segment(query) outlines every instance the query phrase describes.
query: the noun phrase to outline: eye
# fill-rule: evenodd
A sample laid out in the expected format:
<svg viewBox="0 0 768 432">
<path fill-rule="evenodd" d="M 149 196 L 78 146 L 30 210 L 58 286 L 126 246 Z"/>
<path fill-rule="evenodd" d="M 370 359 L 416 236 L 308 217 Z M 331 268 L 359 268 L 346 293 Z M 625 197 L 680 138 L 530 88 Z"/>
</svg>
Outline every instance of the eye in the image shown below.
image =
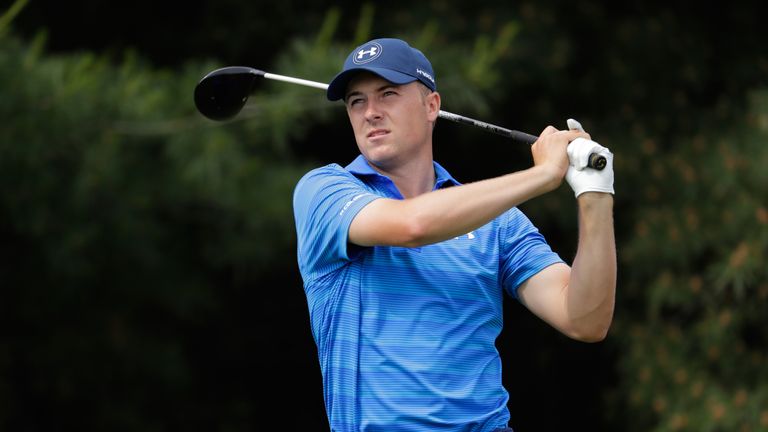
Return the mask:
<svg viewBox="0 0 768 432">
<path fill-rule="evenodd" d="M 390 96 L 398 94 L 395 91 L 391 90 L 387 90 L 383 92 L 383 96 Z"/>
<path fill-rule="evenodd" d="M 349 106 L 353 106 L 357 104 L 362 102 L 362 98 L 356 97 L 351 97 L 353 98 L 348 99 L 347 103 Z"/>
</svg>

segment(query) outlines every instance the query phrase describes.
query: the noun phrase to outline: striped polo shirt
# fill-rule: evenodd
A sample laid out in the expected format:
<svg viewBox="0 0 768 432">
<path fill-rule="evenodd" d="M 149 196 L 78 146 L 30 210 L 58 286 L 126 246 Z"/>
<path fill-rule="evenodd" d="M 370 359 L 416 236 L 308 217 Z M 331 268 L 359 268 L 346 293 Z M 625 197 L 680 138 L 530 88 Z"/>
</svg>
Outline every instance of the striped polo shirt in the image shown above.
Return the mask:
<svg viewBox="0 0 768 432">
<path fill-rule="evenodd" d="M 494 343 L 502 328 L 504 291 L 516 298 L 519 285 L 545 267 L 563 261 L 554 253 L 534 226 L 517 208 L 511 209 L 479 229 L 442 242 L 415 248 L 381 246 L 359 247 L 348 243 L 348 229 L 355 215 L 369 202 L 382 197 L 403 199 L 392 181 L 373 170 L 361 155 L 344 169 L 336 163 L 312 170 L 299 181 L 295 189 L 293 205 L 298 239 L 298 261 L 308 304 L 313 337 L 317 345 L 324 389 L 324 401 L 332 432 L 363 431 L 471 431 L 486 432 L 508 425 L 508 394 L 502 384 L 501 361 Z M 436 189 L 458 184 L 443 167 L 435 163 Z"/>
</svg>

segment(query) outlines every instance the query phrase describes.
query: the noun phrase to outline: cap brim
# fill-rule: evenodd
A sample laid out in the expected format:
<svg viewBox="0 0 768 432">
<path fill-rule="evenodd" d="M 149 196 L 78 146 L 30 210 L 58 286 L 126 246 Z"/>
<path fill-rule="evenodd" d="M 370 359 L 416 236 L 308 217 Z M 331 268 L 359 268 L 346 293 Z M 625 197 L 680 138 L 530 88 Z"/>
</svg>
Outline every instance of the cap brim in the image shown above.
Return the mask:
<svg viewBox="0 0 768 432">
<path fill-rule="evenodd" d="M 369 67 L 358 67 L 346 70 L 338 74 L 330 83 L 326 95 L 328 100 L 335 101 L 344 98 L 349 81 L 358 73 L 367 71 L 377 75 L 386 80 L 394 84 L 400 85 L 419 80 L 416 77 L 406 74 L 388 69 Z"/>
</svg>

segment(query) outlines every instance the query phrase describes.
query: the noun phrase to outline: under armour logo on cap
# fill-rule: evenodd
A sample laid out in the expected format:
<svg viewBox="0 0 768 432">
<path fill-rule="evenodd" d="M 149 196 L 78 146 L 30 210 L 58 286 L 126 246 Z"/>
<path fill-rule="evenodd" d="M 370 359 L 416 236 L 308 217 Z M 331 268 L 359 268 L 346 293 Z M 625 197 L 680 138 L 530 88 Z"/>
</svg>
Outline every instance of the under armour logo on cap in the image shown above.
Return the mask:
<svg viewBox="0 0 768 432">
<path fill-rule="evenodd" d="M 377 43 L 373 42 L 363 47 L 357 51 L 357 55 L 353 59 L 354 64 L 364 64 L 374 60 L 382 53 L 383 49 L 381 45 Z"/>
<path fill-rule="evenodd" d="M 327 92 L 327 99 L 336 100 L 343 98 L 348 84 L 354 75 L 362 71 L 370 72 L 396 85 L 402 85 L 418 80 L 431 90 L 436 92 L 436 85 L 434 72 L 429 61 L 422 52 L 410 46 L 403 40 L 391 38 L 379 38 L 367 42 L 354 49 L 348 56 L 341 71 L 330 83 Z"/>
</svg>

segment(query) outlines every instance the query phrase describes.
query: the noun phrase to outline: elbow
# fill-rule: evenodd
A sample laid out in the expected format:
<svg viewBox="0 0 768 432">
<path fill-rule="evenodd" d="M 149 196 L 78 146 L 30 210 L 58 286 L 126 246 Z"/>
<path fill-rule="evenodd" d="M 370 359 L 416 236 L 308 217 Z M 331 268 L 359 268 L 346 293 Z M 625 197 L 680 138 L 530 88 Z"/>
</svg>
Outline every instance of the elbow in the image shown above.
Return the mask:
<svg viewBox="0 0 768 432">
<path fill-rule="evenodd" d="M 587 343 L 595 343 L 602 342 L 607 337 L 609 326 L 605 326 L 604 328 L 599 328 L 584 332 L 573 333 L 570 337 L 576 340 Z"/>
<path fill-rule="evenodd" d="M 427 239 L 430 233 L 428 229 L 431 225 L 425 216 L 415 211 L 409 200 L 380 199 L 374 201 L 364 208 L 353 220 L 349 228 L 349 241 L 354 244 L 365 247 L 376 246 L 390 246 L 411 248 L 422 246 L 428 243 Z"/>
<path fill-rule="evenodd" d="M 407 248 L 420 247 L 430 243 L 429 236 L 429 232 L 426 224 L 419 220 L 419 218 L 411 218 L 410 220 L 406 221 L 402 231 L 403 236 L 399 242 L 399 245 Z"/>
<path fill-rule="evenodd" d="M 611 326 L 612 317 L 608 317 L 608 318 L 573 328 L 568 334 L 569 337 L 575 340 L 588 343 L 596 343 L 601 342 L 606 339 Z"/>
<path fill-rule="evenodd" d="M 615 305 L 613 292 L 613 288 L 610 295 L 606 298 L 596 307 L 587 313 L 574 316 L 569 320 L 570 325 L 568 327 L 571 332 L 565 333 L 573 339 L 584 342 L 591 343 L 601 342 L 606 339 L 613 321 Z"/>
<path fill-rule="evenodd" d="M 409 248 L 419 247 L 427 245 L 434 242 L 434 232 L 435 222 L 429 212 L 420 211 L 416 211 L 411 207 L 405 207 L 401 213 L 401 215 L 398 219 L 398 228 L 393 232 L 395 241 L 393 245 Z"/>
</svg>

